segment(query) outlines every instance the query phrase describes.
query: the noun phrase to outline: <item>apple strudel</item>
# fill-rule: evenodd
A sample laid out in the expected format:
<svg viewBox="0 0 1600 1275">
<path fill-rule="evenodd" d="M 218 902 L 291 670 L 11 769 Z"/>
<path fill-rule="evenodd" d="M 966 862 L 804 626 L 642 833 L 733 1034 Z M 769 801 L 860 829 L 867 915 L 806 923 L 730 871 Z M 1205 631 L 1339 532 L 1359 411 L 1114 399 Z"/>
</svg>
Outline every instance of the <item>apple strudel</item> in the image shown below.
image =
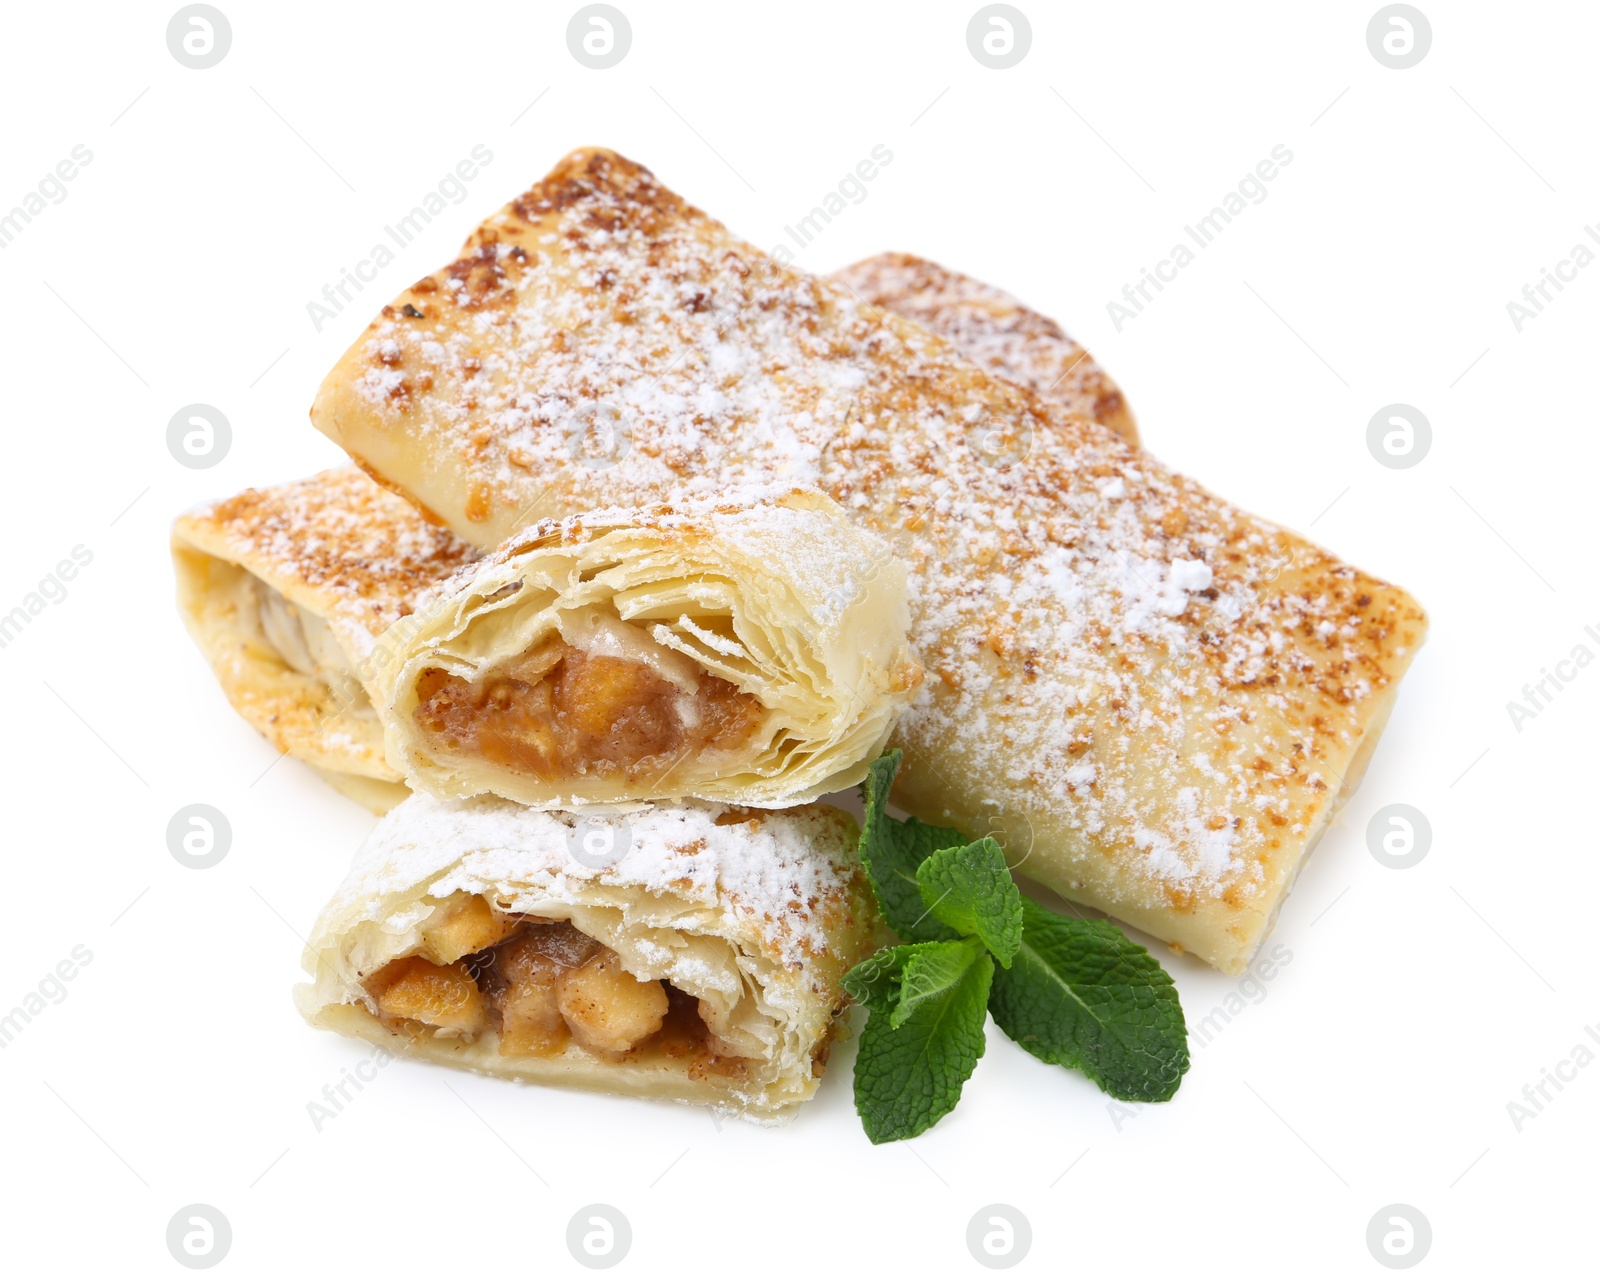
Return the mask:
<svg viewBox="0 0 1600 1275">
<path fill-rule="evenodd" d="M 418 793 L 380 820 L 313 930 L 304 963 L 313 981 L 296 987 L 296 1003 L 309 1022 L 431 1061 L 514 1079 L 712 1105 L 764 1123 L 779 1120 L 815 1092 L 844 999 L 840 976 L 879 944 L 882 934 L 855 852 L 856 824 L 846 812 L 820 805 L 773 812 L 697 803 L 585 814 L 537 811 L 493 797 L 443 802 Z"/>
<path fill-rule="evenodd" d="M 975 834 L 994 831 L 1023 873 L 1236 972 L 1261 944 L 1304 859 L 1361 773 L 1427 622 L 1407 594 L 1274 525 L 1240 511 L 1094 422 L 978 367 L 930 330 L 863 303 L 842 286 L 775 263 L 614 152 L 591 150 L 571 154 L 549 176 L 480 225 L 459 257 L 388 304 L 324 380 L 312 421 L 388 484 L 408 492 L 467 540 L 491 548 L 531 520 L 777 483 L 821 486 L 862 526 L 887 538 L 912 571 L 912 643 L 931 676 L 895 734 L 907 757 L 895 795 L 907 812 Z"/>
<path fill-rule="evenodd" d="M 860 783 L 923 675 L 906 648 L 909 613 L 905 570 L 882 541 L 854 525 L 819 491 L 772 492 L 770 501 L 706 502 L 593 512 L 536 525 L 468 568 L 384 634 L 374 655 L 376 698 L 386 730 L 388 759 L 418 790 L 449 798 L 492 793 L 538 807 L 693 797 L 766 807 L 793 805 Z"/>
</svg>

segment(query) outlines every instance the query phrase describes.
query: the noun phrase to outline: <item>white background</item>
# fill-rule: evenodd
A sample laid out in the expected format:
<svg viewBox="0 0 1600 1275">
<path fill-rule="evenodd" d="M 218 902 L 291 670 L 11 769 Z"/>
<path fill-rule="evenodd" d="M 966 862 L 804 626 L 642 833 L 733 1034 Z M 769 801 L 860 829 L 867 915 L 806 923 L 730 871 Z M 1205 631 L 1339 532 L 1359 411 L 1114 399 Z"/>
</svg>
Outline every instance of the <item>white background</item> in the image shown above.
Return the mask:
<svg viewBox="0 0 1600 1275">
<path fill-rule="evenodd" d="M 1506 1107 L 1600 1023 L 1593 952 L 1596 667 L 1517 732 L 1504 705 L 1597 627 L 1594 352 L 1600 268 L 1588 269 L 1518 334 L 1505 306 L 1600 220 L 1593 6 L 1455 6 L 1424 0 L 1434 46 L 1412 70 L 1379 66 L 1364 39 L 1375 5 L 1023 5 L 1034 44 L 1014 70 L 986 70 L 967 51 L 967 3 L 770 5 L 622 0 L 634 45 L 616 69 L 585 70 L 564 41 L 573 5 L 220 3 L 234 44 L 215 69 L 187 70 L 165 47 L 172 4 L 27 5 L 7 13 L 0 93 L 0 211 L 82 142 L 94 160 L 0 255 L 0 344 L 6 411 L 0 612 L 20 603 L 76 544 L 94 559 L 0 656 L 6 690 L 6 924 L 0 931 L 0 1014 L 82 943 L 93 960 L 0 1054 L 6 1266 L 176 1270 L 163 1234 L 180 1205 L 209 1202 L 232 1222 L 227 1270 L 354 1269 L 361 1260 L 568 1270 L 567 1219 L 594 1200 L 622 1208 L 635 1236 L 623 1269 L 968 1269 L 967 1220 L 993 1201 L 1021 1208 L 1034 1232 L 1024 1269 L 1378 1270 L 1364 1239 L 1369 1218 L 1394 1201 L 1422 1209 L 1435 1235 L 1424 1270 L 1551 1269 L 1564 1253 L 1589 1264 L 1600 1065 L 1585 1069 L 1519 1132 Z M 448 259 L 469 228 L 579 144 L 613 145 L 765 248 L 881 142 L 894 161 L 798 259 L 821 271 L 888 248 L 916 251 L 1007 287 L 1068 325 L 1122 384 L 1152 451 L 1248 508 L 1297 528 L 1417 595 L 1434 625 L 1363 787 L 1312 859 L 1271 940 L 1293 953 L 1276 980 L 1202 1048 L 1175 1102 L 1120 1120 L 1084 1078 L 1031 1060 L 996 1031 L 956 1113 L 916 1142 L 872 1148 L 850 1108 L 848 1046 L 797 1123 L 777 1131 L 714 1121 L 701 1111 L 529 1088 L 398 1062 L 318 1133 L 306 1109 L 365 1049 L 304 1027 L 290 1004 L 304 935 L 372 820 L 266 745 L 229 710 L 175 616 L 165 538 L 173 514 L 199 499 L 305 474 L 340 460 L 305 417 L 319 378 L 387 297 Z M 494 160 L 356 304 L 317 333 L 305 306 L 479 142 Z M 1139 318 L 1116 331 L 1106 305 L 1280 142 L 1294 162 Z M 167 454 L 168 418 L 197 400 L 225 412 L 235 437 L 223 463 L 195 473 Z M 1420 466 L 1392 472 L 1366 451 L 1368 418 L 1398 400 L 1427 414 L 1435 441 Z M 223 809 L 235 836 L 224 862 L 196 872 L 167 853 L 167 820 L 191 801 Z M 1392 801 L 1419 807 L 1434 829 L 1428 858 L 1397 872 L 1368 853 L 1367 821 Z M 1235 980 L 1161 950 L 1194 1025 L 1236 988 Z"/>
</svg>

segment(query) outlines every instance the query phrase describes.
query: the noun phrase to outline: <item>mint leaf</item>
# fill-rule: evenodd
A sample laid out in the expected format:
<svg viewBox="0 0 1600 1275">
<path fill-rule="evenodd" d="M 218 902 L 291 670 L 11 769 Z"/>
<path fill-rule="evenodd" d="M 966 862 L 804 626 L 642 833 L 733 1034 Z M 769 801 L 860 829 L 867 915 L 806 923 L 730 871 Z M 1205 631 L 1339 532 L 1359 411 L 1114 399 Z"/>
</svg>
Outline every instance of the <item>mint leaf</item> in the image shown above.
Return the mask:
<svg viewBox="0 0 1600 1275">
<path fill-rule="evenodd" d="M 1011 967 L 996 973 L 989 1008 L 999 1026 L 1023 1048 L 1045 1061 L 1083 1070 L 1104 1091 L 1121 1101 L 1163 1101 L 1172 1098 L 1190 1064 L 1184 1018 L 1173 982 L 1154 958 L 1109 922 L 1063 917 L 1024 897 L 1022 941 Z"/>
<path fill-rule="evenodd" d="M 901 965 L 900 1001 L 891 1013 L 871 1012 L 860 1039 L 854 1073 L 855 1105 L 869 1139 L 876 1144 L 913 1137 L 931 1127 L 957 1105 L 962 1087 L 984 1052 L 986 1007 L 994 974 L 994 962 L 975 942 L 949 942 L 888 950 L 909 954 L 896 959 Z M 954 982 L 945 982 L 958 951 L 968 955 Z"/>
<path fill-rule="evenodd" d="M 934 852 L 917 867 L 916 878 L 923 901 L 932 916 L 962 935 L 976 935 L 1003 966 L 1009 968 L 1023 937 L 1022 899 L 997 841 L 987 837 L 969 845 L 944 848 Z"/>
<path fill-rule="evenodd" d="M 847 992 L 870 1011 L 889 1013 L 899 998 L 899 975 L 907 955 L 912 949 L 906 945 L 880 949 L 842 975 L 841 984 Z"/>
<path fill-rule="evenodd" d="M 986 958 L 982 947 L 978 942 L 969 939 L 917 945 L 900 949 L 909 953 L 902 966 L 899 997 L 890 1014 L 890 1027 L 896 1029 L 904 1025 L 916 1011 L 955 992 L 975 962 Z"/>
<path fill-rule="evenodd" d="M 928 825 L 914 819 L 899 821 L 886 813 L 889 794 L 902 757 L 900 750 L 890 750 L 871 763 L 861 791 L 865 809 L 858 853 L 865 867 L 884 920 L 904 941 L 921 942 L 956 938 L 956 931 L 930 914 L 918 886 L 916 874 L 919 864 L 937 849 L 965 844 L 966 838 L 954 830 Z"/>
<path fill-rule="evenodd" d="M 848 971 L 841 980 L 845 989 L 872 1012 L 889 1014 L 891 1027 L 899 1027 L 919 1006 L 948 994 L 961 980 L 969 968 L 983 953 L 982 946 L 975 938 L 896 946 L 881 950 Z"/>
</svg>

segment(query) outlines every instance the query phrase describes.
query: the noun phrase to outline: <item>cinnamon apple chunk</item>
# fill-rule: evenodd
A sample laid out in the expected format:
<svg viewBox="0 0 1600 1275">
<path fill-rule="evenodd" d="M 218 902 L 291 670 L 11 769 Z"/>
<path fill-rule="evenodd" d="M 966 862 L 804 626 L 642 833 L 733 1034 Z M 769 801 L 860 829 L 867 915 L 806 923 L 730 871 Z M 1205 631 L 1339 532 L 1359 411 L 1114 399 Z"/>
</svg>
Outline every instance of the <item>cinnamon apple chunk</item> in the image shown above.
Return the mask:
<svg viewBox="0 0 1600 1275">
<path fill-rule="evenodd" d="M 421 956 L 410 956 L 391 962 L 366 982 L 366 987 L 384 1018 L 408 1020 L 432 1028 L 439 1035 L 472 1037 L 488 1025 L 489 1017 L 485 999 L 472 975 L 462 962 L 439 966 Z"/>
<path fill-rule="evenodd" d="M 496 949 L 494 953 L 492 999 L 501 1019 L 497 1052 L 507 1056 L 550 1056 L 563 1051 L 572 1035 L 559 1001 L 558 981 L 565 972 L 579 966 L 601 947 L 566 923 L 537 925 Z"/>
<path fill-rule="evenodd" d="M 562 1015 L 578 1043 L 598 1053 L 624 1053 L 660 1030 L 668 1012 L 668 996 L 660 981 L 643 981 L 626 972 L 615 952 L 602 950 L 577 969 L 563 972 L 556 984 L 557 1001 Z"/>
<path fill-rule="evenodd" d="M 445 906 L 443 919 L 433 924 L 424 937 L 423 952 L 434 964 L 447 965 L 499 943 L 517 928 L 521 919 L 492 909 L 487 900 L 480 896 L 461 893 L 448 900 Z"/>
</svg>

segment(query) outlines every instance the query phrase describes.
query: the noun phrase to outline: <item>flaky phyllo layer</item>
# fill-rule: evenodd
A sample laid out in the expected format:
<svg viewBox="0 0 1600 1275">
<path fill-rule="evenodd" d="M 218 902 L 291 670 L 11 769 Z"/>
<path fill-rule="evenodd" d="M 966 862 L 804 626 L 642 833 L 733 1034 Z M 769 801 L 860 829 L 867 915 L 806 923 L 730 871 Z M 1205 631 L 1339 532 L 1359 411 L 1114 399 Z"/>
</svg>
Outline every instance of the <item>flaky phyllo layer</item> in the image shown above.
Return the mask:
<svg viewBox="0 0 1600 1275">
<path fill-rule="evenodd" d="M 921 678 L 908 651 L 906 573 L 881 540 L 851 525 L 834 503 L 817 492 L 786 491 L 771 499 L 608 510 L 535 526 L 464 572 L 383 637 L 374 660 L 390 761 L 419 790 L 446 797 L 493 793 L 537 806 L 691 797 L 763 806 L 791 805 L 859 782 Z"/>
<path fill-rule="evenodd" d="M 314 981 L 297 988 L 297 1004 L 310 1022 L 427 1059 L 510 1078 L 710 1104 L 768 1121 L 814 1093 L 843 999 L 839 977 L 877 943 L 875 913 L 854 856 L 855 824 L 844 812 L 814 805 L 775 813 L 702 803 L 594 816 L 536 811 L 494 798 L 444 802 L 419 794 L 389 813 L 370 837 L 312 934 L 305 964 Z"/>
</svg>

